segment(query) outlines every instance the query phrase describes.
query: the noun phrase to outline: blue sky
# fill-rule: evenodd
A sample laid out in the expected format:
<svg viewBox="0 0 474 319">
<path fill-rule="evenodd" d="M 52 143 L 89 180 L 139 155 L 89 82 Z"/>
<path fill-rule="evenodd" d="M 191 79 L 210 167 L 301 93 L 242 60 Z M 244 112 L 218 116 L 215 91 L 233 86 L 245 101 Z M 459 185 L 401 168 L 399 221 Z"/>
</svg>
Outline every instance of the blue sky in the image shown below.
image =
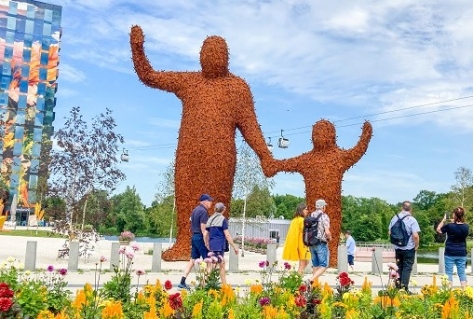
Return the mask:
<svg viewBox="0 0 474 319">
<path fill-rule="evenodd" d="M 174 95 L 146 87 L 140 83 L 133 70 L 129 45 L 129 30 L 134 23 L 142 26 L 146 39 L 145 48 L 150 61 L 156 70 L 199 70 L 199 48 L 207 35 L 220 35 L 226 39 L 230 50 L 230 71 L 248 81 L 254 96 L 256 112 L 264 134 L 276 145 L 281 129 L 290 142 L 289 149 L 274 148 L 273 154 L 277 158 L 293 157 L 311 149 L 311 125 L 323 118 L 336 122 L 339 147 L 350 148 L 357 142 L 364 118 L 373 122 L 374 134 L 366 155 L 344 175 L 343 195 L 381 198 L 393 203 L 414 198 L 421 189 L 446 193 L 454 183 L 454 171 L 461 166 L 472 169 L 473 158 L 472 105 L 473 62 L 472 1 L 450 1 L 446 2 L 417 0 L 395 1 L 224 1 L 153 0 L 135 1 L 113 0 L 52 0 L 48 2 L 63 6 L 62 24 L 63 30 L 60 58 L 55 127 L 59 129 L 72 106 L 80 106 L 86 119 L 110 107 L 118 124 L 117 131 L 125 137 L 131 162 L 119 164 L 128 179 L 118 185 L 118 192 L 134 184 L 145 205 L 151 205 L 163 172 L 174 157 L 180 121 L 181 103 Z M 273 193 L 303 196 L 304 186 L 301 175 L 280 173 L 275 178 Z"/>
</svg>

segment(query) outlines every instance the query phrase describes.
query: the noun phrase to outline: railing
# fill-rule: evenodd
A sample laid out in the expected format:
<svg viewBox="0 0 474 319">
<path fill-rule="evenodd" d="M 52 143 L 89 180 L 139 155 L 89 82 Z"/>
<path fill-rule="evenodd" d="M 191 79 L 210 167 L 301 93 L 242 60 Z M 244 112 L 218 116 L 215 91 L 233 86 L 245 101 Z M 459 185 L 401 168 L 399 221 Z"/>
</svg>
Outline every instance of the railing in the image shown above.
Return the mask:
<svg viewBox="0 0 474 319">
<path fill-rule="evenodd" d="M 361 251 L 368 251 L 376 247 L 380 247 L 384 250 L 389 251 L 393 251 L 393 245 L 390 243 L 386 243 L 368 242 L 356 242 L 357 249 Z"/>
</svg>

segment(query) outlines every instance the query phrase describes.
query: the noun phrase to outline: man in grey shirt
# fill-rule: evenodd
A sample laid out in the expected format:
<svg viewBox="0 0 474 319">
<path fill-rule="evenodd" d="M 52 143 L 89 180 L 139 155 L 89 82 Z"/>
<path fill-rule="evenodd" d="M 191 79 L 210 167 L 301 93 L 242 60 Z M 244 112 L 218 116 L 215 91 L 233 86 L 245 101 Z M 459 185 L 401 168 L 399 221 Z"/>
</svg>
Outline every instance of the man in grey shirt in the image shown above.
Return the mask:
<svg viewBox="0 0 474 319">
<path fill-rule="evenodd" d="M 408 287 L 412 269 L 415 259 L 415 253 L 419 246 L 419 236 L 420 228 L 418 222 L 412 215 L 411 201 L 404 201 L 402 205 L 402 211 L 392 218 L 389 225 L 389 234 L 390 234 L 392 226 L 397 222 L 398 218 L 404 218 L 403 221 L 408 234 L 410 236 L 406 246 L 393 245 L 395 252 L 396 263 L 398 267 L 399 280 L 397 282 L 397 288 L 404 289 L 408 292 Z"/>
</svg>

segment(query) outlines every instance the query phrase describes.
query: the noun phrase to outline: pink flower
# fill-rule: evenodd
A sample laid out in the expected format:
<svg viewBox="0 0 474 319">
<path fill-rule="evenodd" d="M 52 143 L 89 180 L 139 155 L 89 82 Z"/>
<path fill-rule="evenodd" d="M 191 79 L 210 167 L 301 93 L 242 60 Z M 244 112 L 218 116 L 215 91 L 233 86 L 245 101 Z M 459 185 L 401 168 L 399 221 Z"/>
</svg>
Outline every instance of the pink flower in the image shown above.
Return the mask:
<svg viewBox="0 0 474 319">
<path fill-rule="evenodd" d="M 285 262 L 284 265 L 285 270 L 290 270 L 291 269 L 291 265 L 287 262 Z"/>
<path fill-rule="evenodd" d="M 136 275 L 141 276 L 141 275 L 145 275 L 146 271 L 145 273 L 145 270 L 141 269 L 137 269 L 136 271 Z"/>
<path fill-rule="evenodd" d="M 134 257 L 134 252 L 132 251 L 127 251 L 126 253 L 126 257 L 129 259 L 133 259 Z"/>
<path fill-rule="evenodd" d="M 49 272 L 52 272 L 54 269 L 55 268 L 51 265 L 50 264 L 47 268 L 48 273 Z"/>
<path fill-rule="evenodd" d="M 105 256 L 101 256 L 100 258 L 100 262 L 102 263 L 108 260 L 106 258 Z"/>
<path fill-rule="evenodd" d="M 265 261 L 261 261 L 260 263 L 259 261 L 259 266 L 260 268 L 264 268 L 266 266 L 266 262 Z"/>
<path fill-rule="evenodd" d="M 139 246 L 137 244 L 133 244 L 131 247 L 133 251 L 138 251 L 139 250 Z"/>
<path fill-rule="evenodd" d="M 389 272 L 389 277 L 393 279 L 398 279 L 399 277 L 399 275 L 397 271 L 393 269 L 390 269 Z"/>
<path fill-rule="evenodd" d="M 212 259 L 208 257 L 209 258 L 205 258 L 203 261 L 209 264 L 210 263 L 212 263 Z"/>
<path fill-rule="evenodd" d="M 67 273 L 67 269 L 63 268 L 62 268 L 58 271 L 60 275 L 65 276 Z"/>
<path fill-rule="evenodd" d="M 392 270 L 398 271 L 398 266 L 394 263 L 388 263 L 387 265 L 389 269 L 394 269 Z"/>
<path fill-rule="evenodd" d="M 119 250 L 119 254 L 125 254 L 126 248 L 125 247 L 121 247 Z"/>
<path fill-rule="evenodd" d="M 212 252 L 208 252 L 207 256 L 208 254 L 208 257 L 210 257 L 214 255 L 214 252 L 210 251 Z"/>
</svg>

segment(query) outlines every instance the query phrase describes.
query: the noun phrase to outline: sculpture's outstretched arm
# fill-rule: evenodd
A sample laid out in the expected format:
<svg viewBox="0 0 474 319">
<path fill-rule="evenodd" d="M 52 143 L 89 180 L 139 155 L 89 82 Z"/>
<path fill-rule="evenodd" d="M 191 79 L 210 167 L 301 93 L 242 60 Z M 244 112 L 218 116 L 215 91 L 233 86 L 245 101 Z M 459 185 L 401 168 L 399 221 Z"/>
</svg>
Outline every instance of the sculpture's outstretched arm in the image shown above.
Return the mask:
<svg viewBox="0 0 474 319">
<path fill-rule="evenodd" d="M 131 27 L 130 42 L 133 62 L 135 71 L 142 83 L 150 87 L 176 93 L 184 86 L 185 82 L 184 72 L 155 71 L 151 65 L 144 51 L 144 37 L 142 29 L 136 25 Z"/>
<path fill-rule="evenodd" d="M 238 117 L 236 123 L 244 138 L 249 145 L 255 152 L 260 159 L 263 171 L 265 176 L 269 177 L 275 174 L 276 172 L 271 173 L 269 169 L 273 162 L 273 158 L 268 148 L 256 116 L 252 95 L 246 83 L 242 83 L 246 92 L 242 92 L 242 104 L 238 105 L 240 109 L 237 111 Z"/>
<path fill-rule="evenodd" d="M 358 161 L 365 153 L 367 149 L 372 136 L 372 127 L 370 123 L 366 121 L 363 126 L 362 130 L 362 134 L 357 145 L 350 149 L 343 152 L 343 157 L 342 159 L 343 163 L 343 167 L 347 170 Z"/>
</svg>

